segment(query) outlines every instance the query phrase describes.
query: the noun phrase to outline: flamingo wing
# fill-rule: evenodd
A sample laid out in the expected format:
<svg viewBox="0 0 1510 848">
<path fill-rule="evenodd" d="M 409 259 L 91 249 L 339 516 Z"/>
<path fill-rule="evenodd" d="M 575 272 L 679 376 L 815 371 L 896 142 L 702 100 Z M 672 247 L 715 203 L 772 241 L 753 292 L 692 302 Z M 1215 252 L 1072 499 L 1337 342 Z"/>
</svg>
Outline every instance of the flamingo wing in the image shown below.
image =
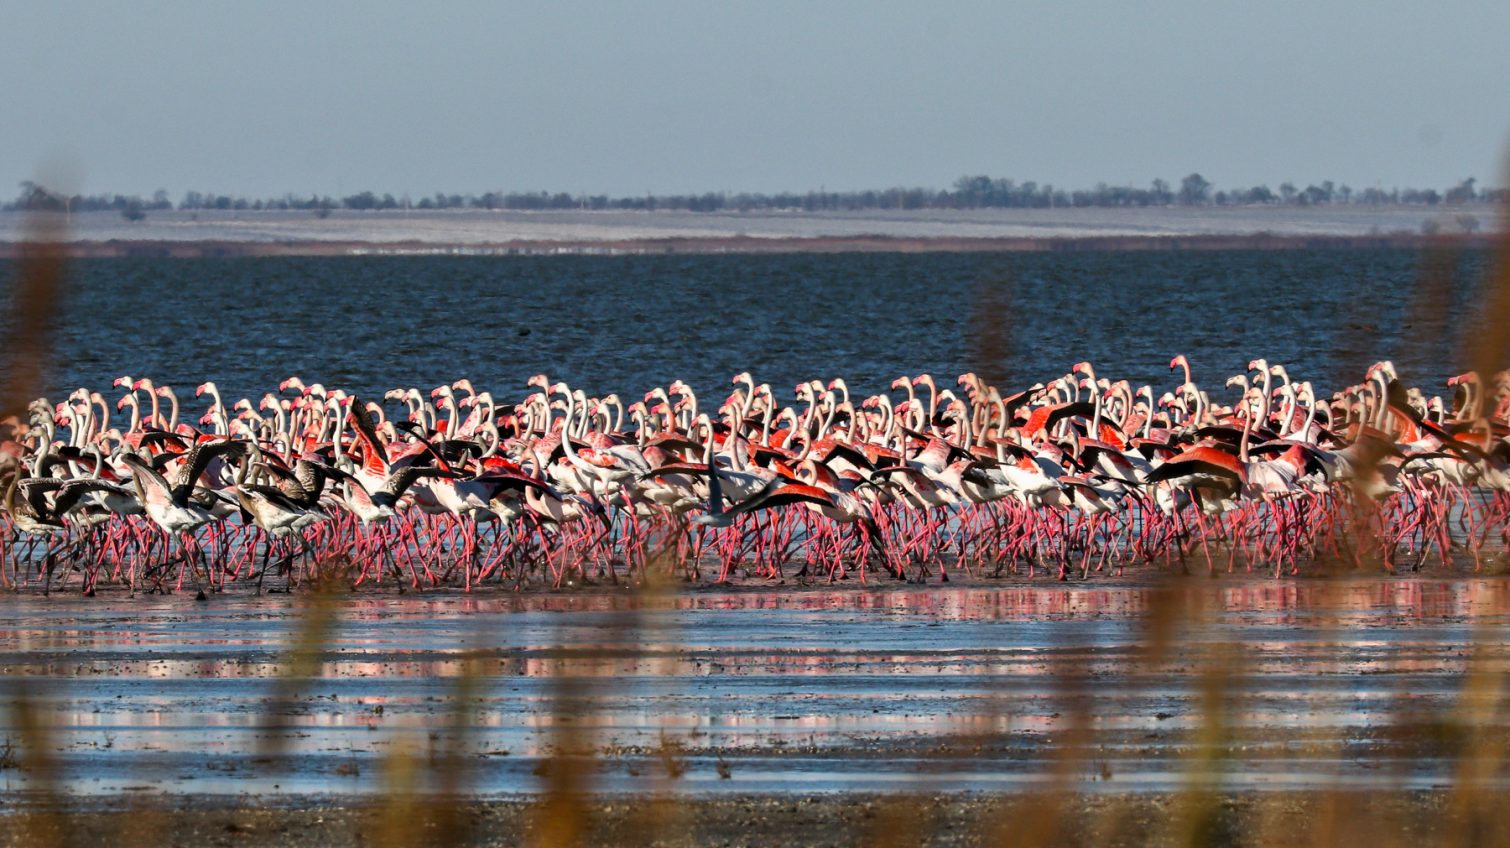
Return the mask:
<svg viewBox="0 0 1510 848">
<path fill-rule="evenodd" d="M 180 507 L 187 506 L 189 498 L 197 481 L 213 459 L 220 457 L 231 459 L 237 458 L 246 452 L 248 446 L 245 442 L 223 439 L 218 441 L 200 442 L 194 445 L 175 476 L 171 489 L 172 499 Z"/>
</svg>

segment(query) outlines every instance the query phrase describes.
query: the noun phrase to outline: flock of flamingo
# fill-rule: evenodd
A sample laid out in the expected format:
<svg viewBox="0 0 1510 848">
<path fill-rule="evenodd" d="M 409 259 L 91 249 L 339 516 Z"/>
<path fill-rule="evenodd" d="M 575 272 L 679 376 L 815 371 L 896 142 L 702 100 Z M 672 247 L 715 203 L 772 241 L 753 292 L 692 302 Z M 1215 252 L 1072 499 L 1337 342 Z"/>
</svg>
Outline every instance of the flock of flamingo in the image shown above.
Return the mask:
<svg viewBox="0 0 1510 848">
<path fill-rule="evenodd" d="M 1063 579 L 1140 563 L 1296 573 L 1308 563 L 1420 567 L 1431 559 L 1482 563 L 1486 547 L 1502 548 L 1510 535 L 1510 373 L 1451 378 L 1448 399 L 1403 386 L 1389 361 L 1371 366 L 1361 382 L 1323 397 L 1280 365 L 1257 359 L 1215 391 L 1198 387 L 1183 355 L 1170 362 L 1179 382 L 1169 391 L 1099 378 L 1091 365 L 1007 395 L 969 372 L 943 388 L 929 375 L 897 378 L 888 391 L 859 398 L 841 378 L 800 383 L 790 404 L 745 372 L 715 407 L 680 380 L 627 404 L 617 395 L 594 397 L 538 374 L 518 404 L 500 403 L 466 379 L 428 391 L 390 390 L 380 402 L 290 377 L 259 400 L 225 404 L 213 382 L 196 387 L 209 406 L 195 426 L 182 419 L 177 393 L 148 379 L 117 378 L 118 402 L 82 387 L 58 405 L 41 398 L 29 405 L 29 419 L 0 421 L 0 479 L 4 492 L 0 583 L 93 593 L 101 581 L 139 591 L 217 591 L 238 583 L 279 591 L 316 579 L 421 588 L 634 582 L 650 573 L 763 579 L 926 578 L 1044 570 Z"/>
</svg>

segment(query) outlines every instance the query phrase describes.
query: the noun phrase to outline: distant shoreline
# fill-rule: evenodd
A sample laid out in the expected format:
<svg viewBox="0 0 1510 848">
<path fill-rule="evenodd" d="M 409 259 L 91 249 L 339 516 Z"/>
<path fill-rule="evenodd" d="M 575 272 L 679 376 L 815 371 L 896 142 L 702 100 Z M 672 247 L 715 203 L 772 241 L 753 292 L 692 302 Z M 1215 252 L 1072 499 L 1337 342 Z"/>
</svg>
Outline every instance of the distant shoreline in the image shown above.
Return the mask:
<svg viewBox="0 0 1510 848">
<path fill-rule="evenodd" d="M 1022 253 L 1073 252 L 1352 249 L 1489 248 L 1493 234 L 1426 235 L 1399 233 L 1361 236 L 1285 235 L 1128 235 L 1065 237 L 965 237 L 829 236 L 805 237 L 687 237 L 483 242 L 290 240 L 286 241 L 215 240 L 132 240 L 74 241 L 49 246 L 47 251 L 73 258 L 130 258 L 295 257 L 446 255 L 511 256 L 571 255 L 703 255 L 724 254 L 996 252 Z M 18 258 L 25 246 L 18 241 L 0 242 L 0 258 Z"/>
</svg>

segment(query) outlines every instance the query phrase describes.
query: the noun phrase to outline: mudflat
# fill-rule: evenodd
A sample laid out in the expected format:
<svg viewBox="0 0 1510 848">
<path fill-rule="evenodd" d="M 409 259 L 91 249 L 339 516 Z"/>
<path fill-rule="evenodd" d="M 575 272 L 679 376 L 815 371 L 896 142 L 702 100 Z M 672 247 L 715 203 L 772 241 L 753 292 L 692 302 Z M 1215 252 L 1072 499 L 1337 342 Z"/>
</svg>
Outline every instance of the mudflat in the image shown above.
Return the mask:
<svg viewBox="0 0 1510 848">
<path fill-rule="evenodd" d="M 0 816 L 0 845 L 87 844 L 178 846 L 346 846 L 439 844 L 493 846 L 566 844 L 614 846 L 1000 845 L 1113 846 L 1368 844 L 1374 846 L 1449 844 L 1502 844 L 1510 833 L 1450 792 L 1431 792 L 1202 795 L 1151 793 L 990 796 L 976 793 L 894 796 L 839 794 L 702 798 L 628 797 L 556 800 L 552 805 L 525 797 L 443 806 L 325 803 L 292 809 L 244 803 L 173 808 L 158 804 L 123 804 L 85 811 L 62 809 Z"/>
</svg>

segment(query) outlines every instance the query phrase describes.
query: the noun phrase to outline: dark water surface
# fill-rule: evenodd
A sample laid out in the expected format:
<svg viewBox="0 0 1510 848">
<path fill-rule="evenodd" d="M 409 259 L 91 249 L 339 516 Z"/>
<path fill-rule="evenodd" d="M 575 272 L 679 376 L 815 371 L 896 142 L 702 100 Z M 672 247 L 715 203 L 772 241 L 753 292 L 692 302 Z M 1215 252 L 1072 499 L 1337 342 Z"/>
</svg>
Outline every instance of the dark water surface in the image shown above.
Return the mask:
<svg viewBox="0 0 1510 848">
<path fill-rule="evenodd" d="M 73 262 L 47 392 L 55 401 L 79 384 L 105 389 L 117 375 L 148 376 L 183 389 L 214 378 L 228 397 L 258 396 L 288 374 L 373 394 L 397 386 L 432 387 L 465 376 L 504 399 L 519 399 L 528 375 L 544 371 L 593 393 L 638 393 L 680 377 L 704 392 L 722 393 L 731 375 L 746 369 L 775 386 L 783 399 L 800 379 L 844 377 L 862 394 L 883 390 L 897 376 L 928 371 L 947 379 L 973 368 L 1015 387 L 1058 376 L 1083 358 L 1098 364 L 1102 375 L 1170 385 L 1169 358 L 1187 352 L 1200 382 L 1216 385 L 1257 356 L 1288 363 L 1296 376 L 1332 388 L 1386 355 L 1395 358 L 1406 381 L 1433 387 L 1462 368 L 1455 337 L 1488 265 L 1484 253 L 1431 255 L 1407 250 L 1330 249 L 1283 252 L 1196 252 L 651 256 L 112 259 Z M 0 278 L 8 285 L 14 263 L 0 263 Z"/>
</svg>

